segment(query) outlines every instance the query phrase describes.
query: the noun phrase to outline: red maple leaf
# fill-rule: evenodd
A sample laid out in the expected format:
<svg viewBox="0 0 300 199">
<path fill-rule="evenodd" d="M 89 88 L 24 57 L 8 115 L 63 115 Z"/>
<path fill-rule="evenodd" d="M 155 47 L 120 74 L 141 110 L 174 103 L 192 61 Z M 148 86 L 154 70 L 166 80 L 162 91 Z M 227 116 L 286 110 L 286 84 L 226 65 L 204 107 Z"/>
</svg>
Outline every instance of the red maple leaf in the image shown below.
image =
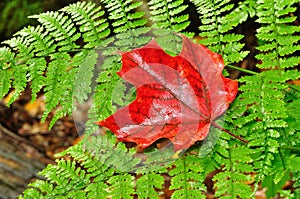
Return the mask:
<svg viewBox="0 0 300 199">
<path fill-rule="evenodd" d="M 168 138 L 174 145 L 174 150 L 178 150 L 187 149 L 197 141 L 202 140 L 206 137 L 214 120 L 225 112 L 229 105 L 234 99 L 238 89 L 238 85 L 236 81 L 226 78 L 222 75 L 222 71 L 224 64 L 221 56 L 212 52 L 202 45 L 196 44 L 184 36 L 182 36 L 182 52 L 177 56 L 173 57 L 168 54 L 158 45 L 154 39 L 148 44 L 143 47 L 122 54 L 122 68 L 118 73 L 118 75 L 132 84 L 137 88 L 137 97 L 133 102 L 102 121 L 98 122 L 99 126 L 104 126 L 110 129 L 117 137 L 120 141 L 136 143 L 140 149 L 147 147 L 160 138 Z"/>
</svg>

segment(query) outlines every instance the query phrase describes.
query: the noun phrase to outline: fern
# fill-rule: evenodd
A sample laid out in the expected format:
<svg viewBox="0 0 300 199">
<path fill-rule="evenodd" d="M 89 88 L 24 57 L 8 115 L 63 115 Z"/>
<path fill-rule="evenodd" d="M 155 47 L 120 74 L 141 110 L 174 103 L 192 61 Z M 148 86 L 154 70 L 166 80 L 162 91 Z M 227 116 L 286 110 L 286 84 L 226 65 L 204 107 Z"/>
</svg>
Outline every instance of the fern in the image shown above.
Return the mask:
<svg viewBox="0 0 300 199">
<path fill-rule="evenodd" d="M 294 186 L 296 190 L 295 189 L 295 193 L 294 197 L 296 198 L 300 196 L 300 183 L 299 185 L 300 179 L 300 173 L 299 172 L 295 172 L 294 175 L 293 179 L 295 182 L 296 183 L 292 186 Z"/>
<path fill-rule="evenodd" d="M 213 179 L 217 181 L 215 185 L 218 189 L 216 192 L 215 196 L 221 198 L 250 198 L 251 194 L 252 194 L 252 190 L 250 186 L 245 183 L 250 181 L 252 177 L 249 173 L 253 171 L 251 164 L 252 160 L 250 156 L 250 151 L 247 147 L 243 146 L 236 146 L 226 145 L 226 151 L 222 157 L 222 164 L 225 164 L 225 166 L 220 173 L 216 174 Z"/>
<path fill-rule="evenodd" d="M 49 12 L 38 15 L 31 16 L 37 18 L 42 25 L 35 28 L 31 27 L 25 28 L 17 33 L 17 37 L 7 41 L 5 43 L 11 46 L 14 50 L 19 52 L 16 57 L 19 61 L 15 67 L 13 66 L 14 62 L 10 62 L 11 73 L 20 77 L 18 78 L 10 78 L 15 91 L 10 103 L 16 99 L 25 88 L 28 81 L 31 81 L 32 95 L 32 100 L 36 100 L 36 95 L 42 88 L 45 93 L 47 105 L 42 119 L 45 120 L 47 116 L 52 110 L 57 109 L 57 112 L 50 125 L 51 127 L 58 118 L 72 113 L 74 107 L 72 107 L 74 87 L 73 89 L 75 76 L 80 76 L 82 71 L 77 69 L 85 59 L 88 53 L 81 54 L 77 49 L 80 47 L 77 43 L 81 35 L 81 33 L 76 31 L 75 23 L 63 13 L 57 12 Z M 105 21 L 107 20 L 98 21 L 98 18 L 102 16 L 103 12 L 91 18 L 84 16 L 84 11 L 91 10 L 90 17 L 94 13 L 98 11 L 94 4 L 87 4 L 83 3 L 83 7 L 76 4 L 66 7 L 63 11 L 72 14 L 77 25 L 81 25 L 82 34 L 83 39 L 88 38 L 96 37 L 98 41 L 92 40 L 87 40 L 89 44 L 85 46 L 86 48 L 97 47 L 101 42 L 105 36 L 109 34 L 108 24 Z M 91 25 L 94 29 L 93 34 L 87 32 L 86 27 Z M 69 53 L 73 51 L 80 53 L 72 57 Z M 8 78 L 2 81 L 10 82 Z M 26 78 L 29 71 L 29 79 Z M 42 76 L 46 71 L 46 77 Z M 76 84 L 80 84 L 77 78 Z M 7 89 L 3 96 L 9 91 Z M 85 95 L 91 91 L 87 90 Z M 51 61 L 47 61 L 49 57 Z M 59 71 L 65 71 L 62 73 Z"/>
<path fill-rule="evenodd" d="M 289 136 L 287 136 L 286 132 L 289 125 L 286 121 L 288 116 L 284 101 L 285 93 L 288 87 L 284 82 L 290 79 L 299 78 L 299 73 L 295 73 L 294 71 L 285 72 L 281 71 L 267 71 L 255 76 L 248 76 L 240 79 L 241 82 L 245 82 L 247 83 L 239 88 L 243 92 L 235 102 L 233 106 L 234 112 L 230 117 L 234 119 L 233 123 L 237 126 L 233 129 L 240 128 L 240 131 L 244 136 L 248 134 L 248 136 L 250 150 L 249 154 L 253 163 L 253 168 L 256 173 L 256 183 L 263 181 L 266 176 L 273 175 L 274 184 L 282 180 L 285 175 L 290 164 L 287 164 L 289 155 L 288 156 L 289 151 L 284 151 L 280 150 L 281 146 L 285 145 Z"/>
<path fill-rule="evenodd" d="M 53 44 L 54 42 L 53 38 L 49 35 L 47 29 L 46 30 L 43 26 L 31 27 L 30 26 L 28 27 L 23 29 L 16 33 L 16 35 L 19 35 L 25 39 L 29 43 L 30 43 L 33 48 L 32 52 L 35 53 L 36 56 L 40 57 L 44 57 L 49 55 L 54 52 L 55 52 L 56 45 Z"/>
<path fill-rule="evenodd" d="M 239 42 L 243 37 L 242 35 L 230 33 L 230 31 L 239 24 L 243 22 L 247 19 L 247 13 L 246 9 L 248 9 L 247 5 L 243 4 L 244 8 L 238 7 L 237 9 L 233 10 L 234 5 L 228 0 L 225 1 L 221 0 L 212 1 L 200 0 L 191 0 L 196 6 L 198 10 L 202 24 L 199 28 L 201 33 L 198 35 L 204 39 L 199 41 L 203 44 L 207 46 L 213 51 L 222 55 L 225 63 L 225 65 L 238 62 L 245 58 L 248 53 L 247 51 L 242 51 L 243 45 Z M 223 14 L 227 12 L 231 12 L 228 14 Z"/>
<path fill-rule="evenodd" d="M 172 198 L 184 198 L 188 199 L 193 198 L 205 198 L 204 191 L 205 193 L 206 188 L 204 187 L 202 182 L 203 182 L 208 171 L 208 170 L 204 171 L 204 169 L 202 165 L 203 161 L 195 156 L 190 154 L 190 155 L 182 157 L 175 162 L 175 166 L 176 165 L 174 169 L 170 170 L 169 174 L 172 176 L 170 190 L 175 190 L 173 194 L 172 193 Z"/>
<path fill-rule="evenodd" d="M 76 29 L 74 26 L 73 22 L 66 16 L 62 13 L 56 12 L 48 12 L 38 15 L 34 15 L 30 17 L 33 18 L 37 18 L 38 21 L 48 30 L 50 35 L 54 38 L 57 43 L 56 45 L 58 46 L 60 51 L 71 50 L 73 50 L 79 47 L 75 42 L 80 37 L 80 33 L 76 33 Z"/>
<path fill-rule="evenodd" d="M 83 2 L 84 3 L 79 2 L 75 4 L 72 4 L 60 10 L 72 15 L 71 16 L 76 24 L 80 26 L 80 31 L 82 34 L 83 40 L 87 43 L 84 48 L 93 48 L 98 47 L 101 43 L 103 38 L 107 37 L 110 33 L 110 29 L 108 29 L 108 25 L 107 21 L 103 16 L 105 12 L 101 10 L 101 7 L 96 7 L 96 5 L 90 2 L 89 3 Z"/>
<path fill-rule="evenodd" d="M 206 140 L 196 144 L 181 156 L 168 149 L 162 151 L 150 147 L 140 157 L 134 148 L 127 148 L 125 144 L 117 141 L 116 137 L 111 133 L 102 134 L 95 122 L 105 118 L 122 106 L 128 104 L 135 96 L 133 88 L 128 88 L 116 73 L 121 67 L 121 56 L 116 52 L 129 50 L 142 46 L 151 40 L 151 36 L 155 36 L 160 44 L 171 54 L 177 54 L 181 47 L 181 42 L 177 32 L 193 36 L 185 31 L 192 24 L 187 13 L 189 4 L 181 0 L 172 1 L 151 0 L 147 3 L 151 17 L 145 20 L 145 13 L 138 10 L 147 4 L 141 1 L 129 0 L 100 0 L 102 7 L 90 2 L 79 2 L 70 5 L 56 12 L 48 12 L 32 16 L 41 24 L 35 27 L 29 26 L 17 32 L 13 38 L 3 43 L 8 46 L 0 48 L 0 98 L 4 97 L 11 91 L 10 105 L 20 95 L 29 83 L 32 91 L 32 101 L 42 91 L 46 98 L 46 107 L 43 117 L 44 121 L 50 112 L 54 112 L 50 127 L 58 119 L 76 110 L 76 103 L 83 103 L 91 99 L 93 104 L 89 110 L 85 133 L 82 141 L 57 155 L 56 164 L 47 166 L 40 174 L 45 179 L 32 182 L 21 198 L 160 198 L 164 188 L 172 192 L 172 198 L 205 198 L 206 188 L 203 182 L 208 174 L 217 170 L 213 178 L 215 192 L 213 197 L 224 198 L 253 198 L 260 184 L 271 190 L 266 193 L 272 198 L 276 194 L 288 198 L 299 197 L 299 141 L 300 121 L 299 108 L 300 87 L 286 83 L 300 78 L 299 70 L 295 66 L 299 65 L 299 27 L 292 23 L 297 19 L 293 15 L 296 10 L 294 0 L 284 1 L 273 0 L 263 1 L 244 0 L 235 5 L 228 0 L 224 1 L 192 0 L 197 9 L 201 23 L 200 28 L 200 42 L 224 57 L 226 67 L 241 69 L 232 66 L 245 59 L 248 52 L 243 50 L 242 35 L 233 33 L 238 26 L 251 18 L 255 18 L 260 27 L 257 32 L 259 54 L 255 57 L 259 60 L 258 68 L 271 69 L 258 72 L 243 70 L 253 75 L 246 75 L 238 79 L 240 84 L 238 97 L 231 106 L 224 118 L 224 128 L 246 139 L 249 143 L 245 145 L 217 129 L 212 128 Z M 280 185 L 293 178 L 295 193 L 281 189 Z M 170 178 L 170 187 L 165 183 Z"/>
<path fill-rule="evenodd" d="M 156 41 L 168 52 L 177 54 L 181 51 L 181 46 L 180 37 L 174 33 L 177 32 L 183 32 L 186 36 L 193 37 L 193 33 L 184 32 L 184 30 L 188 27 L 190 23 L 188 14 L 182 14 L 188 7 L 188 5 L 184 5 L 184 0 L 171 1 L 157 0 L 153 0 L 148 2 L 149 7 L 151 16 L 150 19 L 153 23 L 152 28 L 154 29 L 153 31 L 156 36 Z"/>
<path fill-rule="evenodd" d="M 121 175 L 118 175 L 114 176 L 108 180 L 108 182 L 111 186 L 111 198 L 115 199 L 120 198 L 129 199 L 127 198 L 132 198 L 132 194 L 134 189 L 134 182 L 133 184 L 134 177 L 129 174 L 125 174 Z"/>
<path fill-rule="evenodd" d="M 139 178 L 138 179 L 136 183 L 136 190 L 138 198 L 144 199 L 151 198 L 156 199 L 154 198 L 159 198 L 159 193 L 154 189 L 162 189 L 162 186 L 164 182 L 164 179 L 160 173 L 162 172 L 160 171 L 156 171 L 154 172 L 149 172 L 141 173 L 142 176 Z"/>
<path fill-rule="evenodd" d="M 26 63 L 27 60 L 33 57 L 32 52 L 31 54 L 32 48 L 33 47 L 29 47 L 27 42 L 20 38 L 13 38 L 10 40 L 5 42 L 5 43 L 10 45 L 13 49 L 20 51 L 17 55 L 17 56 L 21 63 L 20 64 L 12 62 L 11 63 L 11 68 L 13 76 L 12 86 L 16 89 L 15 90 L 8 104 L 10 104 L 18 98 L 22 91 L 24 91 L 27 84 L 27 76 L 28 66 Z"/>
<path fill-rule="evenodd" d="M 297 9 L 291 5 L 295 4 L 299 1 L 275 1 L 258 1 L 257 12 L 258 19 L 257 20 L 262 26 L 257 31 L 257 38 L 263 43 L 257 49 L 263 52 L 255 57 L 263 62 L 257 66 L 263 68 L 290 68 L 295 66 L 299 64 L 300 60 L 300 56 L 291 56 L 287 58 L 285 56 L 289 55 L 295 52 L 300 49 L 300 45 L 297 43 L 300 37 L 294 34 L 300 31 L 300 27 L 292 25 L 292 23 L 298 17 L 294 16 L 286 16 L 290 13 L 293 12 Z"/>
<path fill-rule="evenodd" d="M 108 0 L 101 0 L 100 2 L 104 3 L 106 8 L 109 13 L 109 19 L 112 20 L 112 25 L 114 29 L 113 32 L 117 34 L 115 44 L 119 47 L 126 47 L 120 50 L 129 50 L 128 45 L 135 47 L 142 45 L 148 42 L 150 38 L 141 36 L 149 31 L 149 28 L 143 26 L 147 23 L 147 20 L 141 18 L 146 14 L 143 12 L 132 12 L 144 3 L 141 2 L 130 0 L 125 1 L 125 0 L 112 1 Z"/>
<path fill-rule="evenodd" d="M 189 16 L 187 14 L 176 17 L 179 13 L 183 12 L 189 6 L 185 5 L 182 5 L 184 1 L 180 0 L 171 2 L 172 1 L 161 1 L 151 0 L 153 1 L 149 1 L 148 5 L 150 6 L 150 14 L 152 15 L 151 19 L 154 23 L 153 28 L 164 29 L 170 29 L 176 32 L 180 32 L 186 28 L 190 23 L 190 21 L 188 21 Z"/>
<path fill-rule="evenodd" d="M 123 105 L 127 103 L 111 94 L 113 93 L 118 93 L 120 95 L 125 96 L 125 82 L 115 73 L 120 69 L 121 65 L 120 59 L 120 55 L 116 55 L 115 51 L 126 51 L 142 45 L 150 41 L 150 37 L 145 35 L 150 29 L 146 27 L 142 27 L 148 22 L 142 18 L 144 14 L 143 12 L 138 12 L 130 13 L 135 9 L 141 6 L 142 2 L 126 1 L 116 1 L 112 2 L 108 0 L 102 0 L 109 13 L 109 19 L 112 20 L 112 25 L 114 29 L 114 33 L 118 33 L 115 37 L 107 39 L 113 43 L 102 53 L 107 56 L 101 68 L 101 73 L 97 80 L 98 84 L 95 89 L 95 99 L 99 102 L 99 106 L 103 107 L 98 113 L 101 119 L 105 118 L 109 115 L 116 110 L 116 105 Z"/>
</svg>

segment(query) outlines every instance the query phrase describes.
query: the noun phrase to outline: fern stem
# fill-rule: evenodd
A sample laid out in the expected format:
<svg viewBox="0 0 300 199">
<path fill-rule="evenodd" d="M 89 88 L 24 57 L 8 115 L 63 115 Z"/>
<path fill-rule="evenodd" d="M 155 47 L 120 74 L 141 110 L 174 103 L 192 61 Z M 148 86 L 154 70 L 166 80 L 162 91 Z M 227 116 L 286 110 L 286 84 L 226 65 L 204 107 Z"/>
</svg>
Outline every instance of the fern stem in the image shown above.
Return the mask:
<svg viewBox="0 0 300 199">
<path fill-rule="evenodd" d="M 168 2 L 165 0 L 163 1 L 166 9 L 166 12 L 165 12 L 167 16 L 167 20 L 169 28 L 171 29 L 172 28 L 171 19 L 170 12 L 168 6 Z"/>
<path fill-rule="evenodd" d="M 295 90 L 300 92 L 300 87 L 294 86 L 296 85 L 289 84 L 289 87 Z"/>
<path fill-rule="evenodd" d="M 233 174 L 234 171 L 233 168 L 232 156 L 231 151 L 232 153 L 231 148 L 228 149 L 229 155 L 229 165 L 230 171 L 233 171 L 231 172 L 230 173 L 230 180 L 229 178 L 230 183 L 231 193 L 234 193 L 234 189 Z M 234 199 L 233 196 L 235 195 L 231 194 L 231 198 Z"/>
<path fill-rule="evenodd" d="M 284 165 L 286 165 L 284 160 L 283 155 L 280 148 L 278 150 L 282 164 L 284 170 L 286 170 L 286 166 Z"/>
<path fill-rule="evenodd" d="M 258 75 L 259 73 L 249 70 L 235 66 L 231 65 L 227 65 L 226 67 L 236 70 L 249 74 L 254 75 Z M 292 89 L 300 92 L 300 87 L 290 84 L 288 84 L 289 88 L 290 88 Z"/>
<path fill-rule="evenodd" d="M 231 65 L 227 65 L 226 67 L 236 70 L 249 74 L 256 75 L 260 73 L 258 73 L 253 71 L 238 67 Z"/>
<path fill-rule="evenodd" d="M 287 146 L 283 146 L 278 148 L 288 150 L 295 151 L 300 151 L 300 148 L 298 147 L 291 147 Z"/>
<path fill-rule="evenodd" d="M 184 174 L 184 180 L 185 188 L 184 187 L 185 196 L 186 198 L 188 194 L 187 191 L 187 187 L 188 189 L 187 182 L 188 178 L 186 173 L 189 172 L 187 170 L 186 159 L 185 161 L 185 156 L 183 156 L 182 160 L 183 160 Z"/>
</svg>

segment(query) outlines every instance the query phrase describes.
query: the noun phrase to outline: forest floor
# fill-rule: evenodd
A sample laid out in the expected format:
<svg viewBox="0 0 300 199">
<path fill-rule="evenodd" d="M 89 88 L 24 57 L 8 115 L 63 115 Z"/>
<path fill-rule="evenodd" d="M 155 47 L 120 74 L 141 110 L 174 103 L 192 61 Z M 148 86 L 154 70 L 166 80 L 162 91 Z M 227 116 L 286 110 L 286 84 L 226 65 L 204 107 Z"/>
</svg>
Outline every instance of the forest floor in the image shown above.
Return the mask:
<svg viewBox="0 0 300 199">
<path fill-rule="evenodd" d="M 5 199 L 14 198 L 24 190 L 28 184 L 38 177 L 37 173 L 43 169 L 48 164 L 54 164 L 55 162 L 54 154 L 62 151 L 75 144 L 79 139 L 74 121 L 71 116 L 63 118 L 57 121 L 53 128 L 49 130 L 49 124 L 51 119 L 51 115 L 45 122 L 41 122 L 41 118 L 45 107 L 43 96 L 41 96 L 32 104 L 29 90 L 26 90 L 18 100 L 8 107 L 6 106 L 9 99 L 9 95 L 4 100 L 0 101 L 0 199 Z"/>
</svg>

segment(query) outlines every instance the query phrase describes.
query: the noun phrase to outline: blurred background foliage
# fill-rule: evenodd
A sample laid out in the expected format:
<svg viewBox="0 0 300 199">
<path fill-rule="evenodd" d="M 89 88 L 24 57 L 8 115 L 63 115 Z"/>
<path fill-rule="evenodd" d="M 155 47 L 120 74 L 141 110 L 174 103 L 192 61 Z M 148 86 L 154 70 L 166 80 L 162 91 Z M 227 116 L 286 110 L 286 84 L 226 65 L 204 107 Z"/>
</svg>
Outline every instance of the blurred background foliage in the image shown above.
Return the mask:
<svg viewBox="0 0 300 199">
<path fill-rule="evenodd" d="M 37 24 L 37 20 L 28 18 L 28 16 L 50 10 L 57 10 L 71 3 L 79 1 L 77 0 L 1 0 L 0 3 L 0 42 L 10 38 L 13 34 L 22 28 L 28 25 L 33 25 Z"/>
</svg>

